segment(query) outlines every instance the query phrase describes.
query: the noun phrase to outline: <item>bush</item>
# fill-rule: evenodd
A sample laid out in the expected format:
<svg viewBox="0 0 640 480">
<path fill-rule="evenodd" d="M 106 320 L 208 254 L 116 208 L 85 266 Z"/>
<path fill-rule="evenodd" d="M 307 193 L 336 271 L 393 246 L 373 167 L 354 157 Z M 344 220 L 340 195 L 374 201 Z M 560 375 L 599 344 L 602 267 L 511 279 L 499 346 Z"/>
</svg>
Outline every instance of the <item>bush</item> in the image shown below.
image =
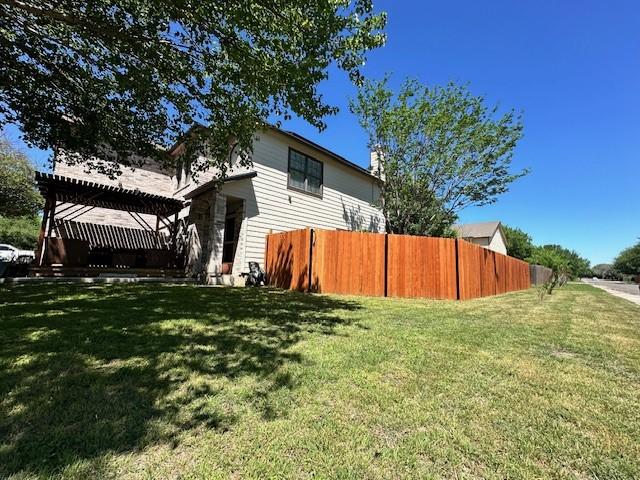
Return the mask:
<svg viewBox="0 0 640 480">
<path fill-rule="evenodd" d="M 40 224 L 40 218 L 28 216 L 20 217 L 6 217 L 0 216 L 0 243 L 9 244 L 22 249 L 26 249 L 35 250 L 39 234 Z"/>
</svg>

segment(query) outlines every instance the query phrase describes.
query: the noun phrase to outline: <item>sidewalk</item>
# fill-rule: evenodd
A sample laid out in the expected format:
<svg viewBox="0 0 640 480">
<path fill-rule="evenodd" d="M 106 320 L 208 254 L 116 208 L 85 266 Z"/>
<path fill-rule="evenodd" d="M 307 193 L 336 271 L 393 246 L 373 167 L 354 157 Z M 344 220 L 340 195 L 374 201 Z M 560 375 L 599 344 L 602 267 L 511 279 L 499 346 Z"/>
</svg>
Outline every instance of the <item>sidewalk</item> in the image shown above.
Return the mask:
<svg viewBox="0 0 640 480">
<path fill-rule="evenodd" d="M 640 305 L 640 295 L 628 293 L 613 289 L 599 283 L 595 282 L 582 282 L 601 289 L 612 295 L 623 298 L 636 304 Z"/>
</svg>

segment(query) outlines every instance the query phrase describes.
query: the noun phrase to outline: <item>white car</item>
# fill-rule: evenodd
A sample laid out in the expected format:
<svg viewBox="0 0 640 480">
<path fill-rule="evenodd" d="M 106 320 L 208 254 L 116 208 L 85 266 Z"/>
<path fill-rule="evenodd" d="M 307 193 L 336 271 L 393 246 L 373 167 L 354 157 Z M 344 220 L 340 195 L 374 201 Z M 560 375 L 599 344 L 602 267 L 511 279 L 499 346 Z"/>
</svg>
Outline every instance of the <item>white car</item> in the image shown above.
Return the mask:
<svg viewBox="0 0 640 480">
<path fill-rule="evenodd" d="M 35 259 L 35 255 L 34 251 L 30 250 L 22 250 L 15 247 L 11 245 L 5 244 L 0 244 L 0 262 L 11 263 L 29 263 Z"/>
</svg>

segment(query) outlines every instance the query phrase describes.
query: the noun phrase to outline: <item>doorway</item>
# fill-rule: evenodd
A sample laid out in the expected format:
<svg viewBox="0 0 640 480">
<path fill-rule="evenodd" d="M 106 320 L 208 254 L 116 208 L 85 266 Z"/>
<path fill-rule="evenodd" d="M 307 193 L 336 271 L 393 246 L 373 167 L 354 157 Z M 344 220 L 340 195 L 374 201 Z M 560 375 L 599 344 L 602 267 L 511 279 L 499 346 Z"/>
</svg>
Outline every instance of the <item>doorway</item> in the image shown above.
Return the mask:
<svg viewBox="0 0 640 480">
<path fill-rule="evenodd" d="M 243 208 L 244 204 L 243 200 L 231 197 L 227 197 L 225 221 L 223 238 L 222 259 L 222 273 L 223 275 L 232 273 L 243 216 Z"/>
</svg>

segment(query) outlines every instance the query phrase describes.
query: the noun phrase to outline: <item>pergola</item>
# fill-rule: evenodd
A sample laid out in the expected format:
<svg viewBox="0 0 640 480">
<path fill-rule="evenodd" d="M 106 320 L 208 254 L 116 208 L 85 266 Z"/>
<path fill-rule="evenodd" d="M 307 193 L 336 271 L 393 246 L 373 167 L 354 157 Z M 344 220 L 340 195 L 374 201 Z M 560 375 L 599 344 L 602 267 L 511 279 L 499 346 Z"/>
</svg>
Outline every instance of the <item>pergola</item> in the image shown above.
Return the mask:
<svg viewBox="0 0 640 480">
<path fill-rule="evenodd" d="M 158 252 L 168 252 L 166 265 L 153 265 L 173 268 L 177 267 L 177 239 L 179 224 L 178 214 L 184 206 L 184 201 L 174 198 L 47 173 L 36 172 L 36 183 L 45 200 L 44 212 L 40 231 L 36 261 L 39 267 L 55 264 L 80 267 L 89 266 L 130 268 L 133 260 L 128 260 L 135 251 L 138 259 L 145 256 L 152 258 Z M 122 211 L 128 213 L 138 226 L 130 228 L 98 223 L 86 223 L 75 220 L 96 208 Z M 100 251 L 112 252 L 109 260 L 103 255 L 96 265 L 91 265 L 88 254 Z M 155 226 L 148 221 L 150 215 L 155 217 Z"/>
</svg>

